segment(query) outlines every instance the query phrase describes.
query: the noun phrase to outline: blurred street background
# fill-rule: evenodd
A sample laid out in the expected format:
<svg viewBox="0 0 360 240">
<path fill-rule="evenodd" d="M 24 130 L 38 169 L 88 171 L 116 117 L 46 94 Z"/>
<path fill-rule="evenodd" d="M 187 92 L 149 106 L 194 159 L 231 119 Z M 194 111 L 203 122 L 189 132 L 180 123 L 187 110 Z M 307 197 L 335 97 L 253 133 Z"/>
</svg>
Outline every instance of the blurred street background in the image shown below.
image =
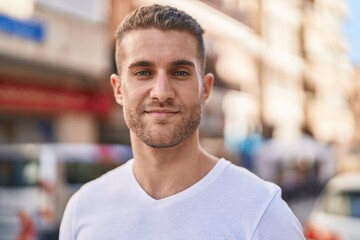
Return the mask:
<svg viewBox="0 0 360 240">
<path fill-rule="evenodd" d="M 123 118 L 121 107 L 115 104 L 109 81 L 111 73 L 116 72 L 114 60 L 114 31 L 124 16 L 139 6 L 154 3 L 171 5 L 184 10 L 198 20 L 205 30 L 205 41 L 207 52 L 207 71 L 215 74 L 215 87 L 210 100 L 205 107 L 201 127 L 201 142 L 208 151 L 246 168 L 266 180 L 274 182 L 282 188 L 283 196 L 304 226 L 324 185 L 334 176 L 347 172 L 360 171 L 360 18 L 360 1 L 351 0 L 123 0 L 0 0 L 0 239 L 57 239 L 57 230 L 64 206 L 71 195 L 82 184 L 121 164 L 131 157 L 129 133 Z"/>
</svg>

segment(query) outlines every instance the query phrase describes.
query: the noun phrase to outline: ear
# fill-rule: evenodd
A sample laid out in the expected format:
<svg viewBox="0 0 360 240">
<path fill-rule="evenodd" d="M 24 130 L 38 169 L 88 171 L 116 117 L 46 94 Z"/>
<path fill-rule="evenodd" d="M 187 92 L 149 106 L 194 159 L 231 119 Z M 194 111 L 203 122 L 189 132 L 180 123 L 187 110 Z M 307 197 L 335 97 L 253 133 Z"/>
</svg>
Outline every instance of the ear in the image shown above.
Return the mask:
<svg viewBox="0 0 360 240">
<path fill-rule="evenodd" d="M 201 99 L 202 97 L 202 103 L 205 103 L 208 99 L 211 93 L 213 85 L 214 79 L 214 75 L 210 73 L 209 73 L 203 76 L 203 78 L 202 85 L 203 83 L 202 90 L 202 94 Z"/>
<path fill-rule="evenodd" d="M 116 101 L 119 105 L 122 105 L 123 103 L 121 87 L 121 83 L 120 78 L 118 75 L 114 74 L 112 74 L 110 78 L 110 82 L 114 92 L 114 96 Z"/>
</svg>

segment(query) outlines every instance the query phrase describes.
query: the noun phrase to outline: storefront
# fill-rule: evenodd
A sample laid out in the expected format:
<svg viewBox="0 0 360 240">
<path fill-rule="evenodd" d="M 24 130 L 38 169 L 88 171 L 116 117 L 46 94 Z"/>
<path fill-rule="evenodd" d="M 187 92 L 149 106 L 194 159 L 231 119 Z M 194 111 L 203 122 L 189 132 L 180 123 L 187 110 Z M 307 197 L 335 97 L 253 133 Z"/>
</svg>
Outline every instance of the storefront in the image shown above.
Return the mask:
<svg viewBox="0 0 360 240">
<path fill-rule="evenodd" d="M 81 14 L 82 7 L 77 5 L 78 13 L 75 8 L 70 12 L 60 6 L 56 6 L 43 1 L 27 1 L 30 7 L 27 15 L 21 16 L 10 11 L 0 12 L 0 143 L 49 142 L 97 142 L 99 137 L 98 122 L 108 114 L 111 103 L 111 91 L 103 86 L 110 74 L 111 65 L 110 38 L 105 20 L 106 16 Z M 94 0 L 87 4 L 86 11 L 102 3 Z"/>
</svg>

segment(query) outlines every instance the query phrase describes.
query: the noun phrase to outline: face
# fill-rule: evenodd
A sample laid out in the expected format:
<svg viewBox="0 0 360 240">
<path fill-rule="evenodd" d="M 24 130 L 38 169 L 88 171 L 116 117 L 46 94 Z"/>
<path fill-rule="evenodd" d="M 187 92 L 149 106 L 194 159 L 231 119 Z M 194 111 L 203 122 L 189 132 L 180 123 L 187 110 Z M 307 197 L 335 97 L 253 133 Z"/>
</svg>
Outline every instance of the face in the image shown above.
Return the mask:
<svg viewBox="0 0 360 240">
<path fill-rule="evenodd" d="M 162 31 L 154 29 L 145 30 L 135 30 L 128 33 L 122 41 L 122 59 L 118 66 L 120 74 L 111 76 L 111 83 L 113 87 L 116 100 L 123 108 L 125 120 L 130 130 L 132 137 L 136 137 L 149 146 L 156 148 L 166 148 L 176 146 L 195 134 L 200 123 L 202 104 L 208 99 L 213 81 L 213 76 L 209 74 L 202 77 L 200 62 L 198 56 L 196 39 L 189 33 L 173 31 Z"/>
</svg>

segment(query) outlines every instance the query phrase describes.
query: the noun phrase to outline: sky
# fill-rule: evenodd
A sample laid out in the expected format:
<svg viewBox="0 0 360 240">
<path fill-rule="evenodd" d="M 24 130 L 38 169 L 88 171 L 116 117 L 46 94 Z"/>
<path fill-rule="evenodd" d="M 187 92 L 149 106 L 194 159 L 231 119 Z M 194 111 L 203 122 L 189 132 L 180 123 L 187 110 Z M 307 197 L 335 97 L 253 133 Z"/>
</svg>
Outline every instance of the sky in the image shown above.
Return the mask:
<svg viewBox="0 0 360 240">
<path fill-rule="evenodd" d="M 344 32 L 349 48 L 349 56 L 351 60 L 355 65 L 360 66 L 360 1 L 358 0 L 347 0 L 347 2 L 348 8 L 350 12 L 350 16 L 348 18 L 345 22 L 344 27 Z"/>
</svg>

